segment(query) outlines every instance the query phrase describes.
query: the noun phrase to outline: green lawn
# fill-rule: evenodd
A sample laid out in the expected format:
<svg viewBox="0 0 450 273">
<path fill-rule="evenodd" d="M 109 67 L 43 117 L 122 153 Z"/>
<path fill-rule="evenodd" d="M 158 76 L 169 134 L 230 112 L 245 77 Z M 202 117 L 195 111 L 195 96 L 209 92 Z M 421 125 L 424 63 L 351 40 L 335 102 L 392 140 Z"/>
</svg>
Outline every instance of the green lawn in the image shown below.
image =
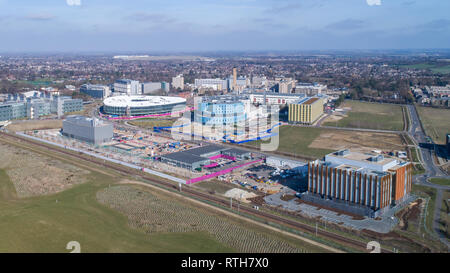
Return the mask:
<svg viewBox="0 0 450 273">
<path fill-rule="evenodd" d="M 449 192 L 448 190 L 443 192 L 443 198 L 442 203 L 440 228 L 443 233 L 447 235 L 447 239 L 449 235 L 450 237 L 450 202 L 447 200 L 450 200 L 450 190 Z"/>
<path fill-rule="evenodd" d="M 406 65 L 401 65 L 400 67 L 412 69 L 416 69 L 425 70 L 427 69 L 430 70 L 435 73 L 439 73 L 446 74 L 450 73 L 450 65 L 429 64 L 426 63 L 420 63 L 422 64 Z"/>
<path fill-rule="evenodd" d="M 348 116 L 336 121 L 331 121 L 323 123 L 326 126 L 333 126 L 342 127 L 359 128 L 374 129 L 400 131 L 403 130 L 404 125 L 403 119 L 402 106 L 389 104 L 371 103 L 356 101 L 352 101 L 346 100 L 341 106 L 341 108 L 348 107 L 352 109 L 345 114 Z"/>
<path fill-rule="evenodd" d="M 96 199 L 96 192 L 110 183 L 114 183 L 109 176 L 97 173 L 89 174 L 89 182 L 55 195 L 22 199 L 16 197 L 13 185 L 5 171 L 0 170 L 0 252 L 69 252 L 66 248 L 66 244 L 70 241 L 78 241 L 81 245 L 81 252 L 229 252 L 233 250 L 221 244 L 205 232 L 173 233 L 159 233 L 147 235 L 143 232 L 129 228 L 126 217 L 98 203 Z"/>
<path fill-rule="evenodd" d="M 313 148 L 307 147 L 323 132 L 329 132 L 329 130 L 325 129 L 309 127 L 285 126 L 281 126 L 279 133 L 279 145 L 277 151 L 280 152 L 293 155 L 301 155 L 309 157 L 318 158 L 323 156 L 329 153 L 334 152 L 334 150 Z M 260 143 L 268 143 L 268 141 L 257 141 L 249 143 L 250 145 L 260 147 Z"/>
<path fill-rule="evenodd" d="M 433 228 L 432 229 L 432 224 L 435 206 L 436 193 L 436 189 L 424 186 L 413 184 L 412 187 L 412 192 L 419 196 L 429 198 L 427 210 L 426 215 L 425 223 L 427 227 L 428 231 L 432 232 Z"/>
<path fill-rule="evenodd" d="M 445 135 L 450 133 L 450 109 L 441 109 L 428 107 L 424 107 L 416 106 L 427 135 L 433 139 L 435 143 L 441 144 L 445 144 Z"/>
<path fill-rule="evenodd" d="M 127 122 L 130 124 L 144 128 L 153 129 L 153 127 L 167 127 L 172 126 L 175 121 L 176 120 L 166 119 L 144 118 L 143 119 L 139 119 Z"/>
<path fill-rule="evenodd" d="M 430 181 L 431 183 L 436 184 L 447 186 L 450 186 L 450 179 L 442 178 L 431 178 Z"/>
</svg>

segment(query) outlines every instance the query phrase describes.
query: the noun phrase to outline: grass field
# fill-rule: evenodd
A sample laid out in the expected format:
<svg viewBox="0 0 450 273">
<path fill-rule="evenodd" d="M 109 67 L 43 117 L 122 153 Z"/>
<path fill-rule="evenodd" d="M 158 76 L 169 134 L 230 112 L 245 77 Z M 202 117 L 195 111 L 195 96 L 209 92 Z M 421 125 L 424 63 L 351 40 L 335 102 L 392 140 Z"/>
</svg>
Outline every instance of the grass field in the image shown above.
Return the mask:
<svg viewBox="0 0 450 273">
<path fill-rule="evenodd" d="M 119 211 L 128 217 L 130 225 L 149 234 L 163 232 L 163 233 L 182 232 L 206 232 L 221 243 L 229 247 L 235 251 L 247 253 L 252 252 L 277 253 L 300 252 L 308 251 L 303 244 L 284 238 L 276 233 L 270 232 L 255 226 L 237 221 L 233 219 L 217 213 L 206 210 L 188 203 L 181 203 L 176 199 L 154 192 L 150 192 L 143 188 L 135 188 L 125 185 L 121 185 L 107 188 L 97 193 L 97 197 L 99 201 Z"/>
<path fill-rule="evenodd" d="M 407 65 L 403 65 L 400 67 L 406 68 L 413 69 L 428 70 L 426 69 L 430 70 L 435 73 L 448 74 L 450 73 L 450 65 L 442 65 L 434 64 L 420 63 L 422 64 Z"/>
<path fill-rule="evenodd" d="M 105 186 L 101 181 L 112 182 L 111 178 L 101 174 L 95 173 L 88 176 L 89 182 L 55 195 L 23 199 L 18 199 L 11 182 L 4 171 L 0 171 L 0 187 L 1 191 L 0 210 L 0 252 L 69 252 L 65 248 L 67 243 L 74 240 L 80 242 L 82 252 L 185 252 L 199 251 L 203 252 L 230 251 L 231 249 L 221 244 L 204 232 L 197 232 L 147 235 L 128 226 L 126 217 L 98 203 L 95 197 L 95 192 Z"/>
<path fill-rule="evenodd" d="M 15 132 L 20 131 L 38 130 L 53 129 L 62 128 L 62 120 L 34 120 L 32 121 L 15 121 L 11 124 L 6 127 L 9 131 Z"/>
<path fill-rule="evenodd" d="M 319 137 L 321 133 L 326 131 L 325 129 L 305 127 L 285 126 L 281 126 L 279 133 L 279 145 L 277 151 L 280 152 L 287 153 L 295 155 L 301 155 L 309 157 L 316 157 L 314 158 L 322 157 L 327 154 L 334 151 L 329 149 L 311 148 L 309 146 L 315 139 Z M 260 144 L 265 142 L 259 141 L 255 141 L 250 143 L 253 147 L 254 146 L 260 147 Z"/>
<path fill-rule="evenodd" d="M 395 134 L 368 132 L 355 132 L 347 130 L 330 129 L 313 127 L 303 127 L 286 125 L 280 127 L 278 152 L 294 156 L 301 156 L 313 158 L 319 158 L 329 153 L 342 149 L 369 150 L 373 149 L 390 150 L 397 150 L 404 149 L 404 145 L 399 135 Z M 261 141 L 256 141 L 249 144 L 253 146 L 260 147 Z"/>
<path fill-rule="evenodd" d="M 431 183 L 436 184 L 447 186 L 450 186 L 450 179 L 440 178 L 431 178 L 430 181 Z"/>
<path fill-rule="evenodd" d="M 424 107 L 416 106 L 421 120 L 427 135 L 433 139 L 435 143 L 441 144 L 445 144 L 445 135 L 450 132 L 450 109 L 440 109 L 428 107 Z"/>
<path fill-rule="evenodd" d="M 263 245 L 262 250 L 276 249 L 287 252 L 306 251 L 319 252 L 323 250 L 305 243 L 280 235 L 273 235 L 266 229 L 252 224 L 217 215 L 208 209 L 191 207 L 183 202 L 165 198 L 135 186 L 115 186 L 115 184 L 122 181 L 123 177 L 113 172 L 97 172 L 94 166 L 90 166 L 89 172 L 82 174 L 86 181 L 58 193 L 22 198 L 18 196 L 14 183 L 7 170 L 0 168 L 0 252 L 70 252 L 65 248 L 69 241 L 78 241 L 81 245 L 81 252 L 233 252 L 246 250 L 239 236 L 247 234 L 254 239 L 248 246 Z M 162 220 L 175 219 L 164 210 L 165 205 L 172 209 L 175 205 L 177 211 L 201 219 L 205 215 L 210 215 L 210 223 L 221 223 L 214 226 L 221 231 L 213 233 L 204 228 L 192 228 L 201 222 L 191 223 L 192 217 L 177 221 L 168 226 L 167 223 L 154 223 L 157 230 L 143 229 L 133 224 L 133 215 L 146 215 L 151 210 L 135 211 L 143 204 L 152 204 L 159 201 L 160 209 L 153 211 L 155 217 L 166 215 Z M 102 192 L 110 202 L 127 201 L 127 207 L 120 207 L 121 211 L 99 202 L 97 198 Z M 120 199 L 122 192 L 116 192 L 120 196 L 104 194 L 117 189 L 125 189 L 125 195 L 130 192 L 137 195 L 130 199 Z M 241 233 L 235 234 L 232 229 L 238 229 Z M 150 199 L 155 195 L 159 199 Z"/>
<path fill-rule="evenodd" d="M 339 108 L 352 108 L 341 119 L 333 120 L 334 117 L 327 118 L 326 122 L 322 125 L 329 126 L 374 129 L 385 130 L 400 131 L 404 129 L 403 119 L 402 106 L 389 104 L 371 103 L 346 100 Z"/>
<path fill-rule="evenodd" d="M 144 119 L 140 119 L 127 122 L 132 125 L 138 126 L 143 128 L 152 129 L 154 128 L 152 127 L 167 127 L 172 126 L 175 121 L 176 120 L 168 119 L 164 119 L 146 118 L 142 118 Z"/>
<path fill-rule="evenodd" d="M 450 200 L 450 191 L 448 190 L 443 192 L 443 198 L 442 203 L 443 201 L 441 212 L 441 217 L 440 228 L 443 233 L 447 235 L 447 239 L 450 235 L 450 202 L 447 200 Z"/>
<path fill-rule="evenodd" d="M 427 228 L 430 232 L 434 229 L 432 227 L 433 215 L 435 207 L 435 201 L 437 193 L 436 194 L 436 189 L 424 186 L 413 184 L 412 187 L 412 192 L 419 196 L 429 198 L 429 201 L 427 209 L 425 223 L 427 227 Z"/>
</svg>

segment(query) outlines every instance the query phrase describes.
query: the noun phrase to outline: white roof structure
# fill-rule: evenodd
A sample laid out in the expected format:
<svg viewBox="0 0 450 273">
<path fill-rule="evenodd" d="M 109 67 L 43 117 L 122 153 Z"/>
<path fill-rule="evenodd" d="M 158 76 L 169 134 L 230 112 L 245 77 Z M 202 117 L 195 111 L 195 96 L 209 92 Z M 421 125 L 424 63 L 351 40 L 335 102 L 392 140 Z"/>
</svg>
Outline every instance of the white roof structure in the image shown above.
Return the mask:
<svg viewBox="0 0 450 273">
<path fill-rule="evenodd" d="M 132 108 L 137 107 L 146 107 L 164 105 L 168 105 L 186 102 L 186 99 L 180 97 L 158 96 L 141 96 L 135 95 L 137 96 L 117 96 L 109 97 L 104 100 L 104 105 L 111 107 L 128 107 Z"/>
</svg>

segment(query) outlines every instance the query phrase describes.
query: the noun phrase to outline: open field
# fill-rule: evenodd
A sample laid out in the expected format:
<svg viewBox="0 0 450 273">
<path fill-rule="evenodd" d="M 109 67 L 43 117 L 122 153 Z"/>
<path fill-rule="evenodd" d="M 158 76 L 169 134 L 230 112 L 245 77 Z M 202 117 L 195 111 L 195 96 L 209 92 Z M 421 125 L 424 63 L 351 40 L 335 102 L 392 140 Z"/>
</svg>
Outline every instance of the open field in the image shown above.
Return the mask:
<svg viewBox="0 0 450 273">
<path fill-rule="evenodd" d="M 4 170 L 6 175 L 12 180 L 18 197 L 20 198 L 43 195 L 53 194 L 67 189 L 74 186 L 85 182 L 88 171 L 39 154 L 0 143 L 0 169 Z"/>
<path fill-rule="evenodd" d="M 224 221 L 223 217 L 204 209 L 192 206 L 186 203 L 181 203 L 164 195 L 139 189 L 124 185 L 107 188 L 97 193 L 97 197 L 99 201 L 119 211 L 127 216 L 131 226 L 144 231 L 149 234 L 161 232 L 206 232 L 222 244 L 238 252 L 304 252 L 308 251 L 301 246 L 290 243 L 279 236 L 255 227 L 248 229 L 248 223 L 244 227 L 233 219 L 229 218 Z"/>
<path fill-rule="evenodd" d="M 120 214 L 99 204 L 95 198 L 95 192 L 104 186 L 99 185 L 98 181 L 112 181 L 109 177 L 99 174 L 90 174 L 89 182 L 55 195 L 21 200 L 4 199 L 6 190 L 11 189 L 11 183 L 4 174 L 0 172 L 2 195 L 0 202 L 0 242 L 0 252 L 69 252 L 65 249 L 67 242 L 75 240 L 81 243 L 81 252 L 185 252 L 198 251 L 202 252 L 229 251 L 230 249 L 223 246 L 205 233 L 197 232 L 165 234 L 161 233 L 149 235 L 129 227 L 126 218 Z"/>
<path fill-rule="evenodd" d="M 428 107 L 423 107 L 417 106 L 417 110 L 427 135 L 433 139 L 435 143 L 440 144 L 445 144 L 445 135 L 450 132 L 450 109 L 440 109 Z"/>
<path fill-rule="evenodd" d="M 194 184 L 193 187 L 197 187 L 202 189 L 210 193 L 214 193 L 223 194 L 227 192 L 227 191 L 237 187 L 239 187 L 234 184 L 222 182 L 215 179 L 213 180 L 204 181 Z"/>
<path fill-rule="evenodd" d="M 319 128 L 311 127 L 302 127 L 285 125 L 280 128 L 280 135 L 278 152 L 294 155 L 302 155 L 307 157 L 316 158 L 322 157 L 327 154 L 337 150 L 347 148 L 364 151 L 369 151 L 373 149 L 380 149 L 385 151 L 389 150 L 404 150 L 404 145 L 400 136 L 396 134 L 365 132 Z M 260 141 L 250 143 L 251 145 L 259 147 Z"/>
<path fill-rule="evenodd" d="M 436 184 L 447 186 L 450 186 L 450 179 L 442 178 L 431 178 L 430 181 L 431 183 Z"/>
<path fill-rule="evenodd" d="M 0 170 L 0 242 L 0 252 L 69 252 L 64 248 L 68 242 L 75 240 L 81 243 L 81 252 L 231 252 L 243 250 L 245 246 L 238 248 L 234 233 L 221 232 L 220 237 L 202 229 L 193 228 L 189 219 L 178 223 L 170 233 L 165 226 L 160 226 L 164 231 L 153 232 L 149 233 L 139 228 L 132 227 L 129 215 L 124 215 L 99 203 L 96 194 L 116 188 L 115 184 L 123 180 L 115 171 L 102 173 L 95 171 L 95 166 L 90 166 L 90 173 L 85 174 L 86 182 L 55 194 L 25 198 L 18 198 L 12 179 L 5 170 Z M 297 241 L 283 235 L 272 235 L 267 229 L 239 220 L 235 220 L 230 217 L 220 217 L 208 209 L 194 207 L 190 213 L 202 219 L 206 214 L 220 224 L 219 228 L 228 227 L 232 230 L 237 229 L 250 238 L 261 238 L 262 242 L 256 241 L 253 244 L 263 244 L 263 252 L 272 249 L 285 249 L 278 246 L 289 246 L 286 251 L 310 251 L 319 252 L 324 250 L 305 243 Z M 177 205 L 177 209 L 190 207 L 184 202 L 172 202 L 171 198 L 158 196 L 162 200 L 160 204 L 172 203 Z M 150 201 L 146 198 L 128 200 L 133 208 Z M 134 193 L 146 192 L 136 186 L 125 186 Z M 161 209 L 153 212 L 160 215 L 165 211 Z M 188 229 L 183 232 L 177 232 L 184 227 Z M 249 247 L 255 247 L 251 243 Z M 152 196 L 157 194 L 152 192 Z"/>
<path fill-rule="evenodd" d="M 404 129 L 403 119 L 402 106 L 389 104 L 371 103 L 346 100 L 339 108 L 348 108 L 349 110 L 343 115 L 336 113 L 326 119 L 323 125 L 326 126 L 331 126 L 355 128 L 360 128 L 384 130 L 400 131 Z"/>
<path fill-rule="evenodd" d="M 7 126 L 8 130 L 13 132 L 24 131 L 36 130 L 55 129 L 62 128 L 62 120 L 30 120 L 28 121 L 15 121 L 11 124 Z"/>
<path fill-rule="evenodd" d="M 420 63 L 422 64 L 406 65 L 401 65 L 401 67 L 406 68 L 413 69 L 428 70 L 426 69 L 430 70 L 435 73 L 439 73 L 446 74 L 450 73 L 450 65 L 429 64 L 426 63 Z"/>
<path fill-rule="evenodd" d="M 441 212 L 441 217 L 440 228 L 443 233 L 446 234 L 448 240 L 450 237 L 450 191 L 448 190 L 443 192 L 443 198 L 442 203 L 443 201 Z"/>
<path fill-rule="evenodd" d="M 153 127 L 167 127 L 172 126 L 175 121 L 175 119 L 164 119 L 146 118 L 142 118 L 144 119 L 140 119 L 127 122 L 132 125 L 142 127 L 142 128 L 153 129 Z"/>
</svg>

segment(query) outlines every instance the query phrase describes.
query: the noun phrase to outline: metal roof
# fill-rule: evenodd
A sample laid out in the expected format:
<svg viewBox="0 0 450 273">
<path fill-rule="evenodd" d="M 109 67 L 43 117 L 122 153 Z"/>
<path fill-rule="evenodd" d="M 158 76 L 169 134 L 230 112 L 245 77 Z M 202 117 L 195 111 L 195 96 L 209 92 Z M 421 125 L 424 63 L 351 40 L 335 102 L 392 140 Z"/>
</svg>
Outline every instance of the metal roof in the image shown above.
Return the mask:
<svg viewBox="0 0 450 273">
<path fill-rule="evenodd" d="M 163 155 L 160 157 L 163 158 L 177 161 L 182 162 L 188 164 L 192 164 L 198 162 L 210 161 L 209 160 L 209 159 L 192 154 L 187 151 L 182 151 L 173 153 L 169 154 Z"/>
<path fill-rule="evenodd" d="M 201 156 L 205 154 L 207 154 L 215 152 L 219 152 L 229 149 L 222 146 L 216 145 L 206 145 L 208 146 L 204 146 L 188 150 L 184 151 L 194 155 Z"/>
</svg>

